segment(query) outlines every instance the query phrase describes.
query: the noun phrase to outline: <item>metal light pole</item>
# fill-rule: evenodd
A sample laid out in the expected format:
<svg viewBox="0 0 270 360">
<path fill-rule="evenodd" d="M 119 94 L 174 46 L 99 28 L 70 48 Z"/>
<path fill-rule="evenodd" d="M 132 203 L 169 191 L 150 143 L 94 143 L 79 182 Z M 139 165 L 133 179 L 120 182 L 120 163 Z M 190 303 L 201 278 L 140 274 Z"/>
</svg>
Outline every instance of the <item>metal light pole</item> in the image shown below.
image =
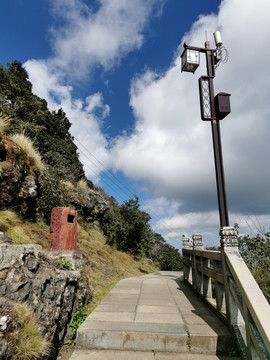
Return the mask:
<svg viewBox="0 0 270 360">
<path fill-rule="evenodd" d="M 199 80 L 201 115 L 202 120 L 207 121 L 211 121 L 214 154 L 218 200 L 220 221 L 220 227 L 229 226 L 229 221 L 226 196 L 222 152 L 221 138 L 220 131 L 219 121 L 230 113 L 230 94 L 220 93 L 214 96 L 214 91 L 213 80 L 215 76 L 215 66 L 220 60 L 220 50 L 222 43 L 219 31 L 214 33 L 216 45 L 216 49 L 211 49 L 209 40 L 205 42 L 205 48 L 192 47 L 184 43 L 184 51 L 181 56 L 182 60 L 182 71 L 192 72 L 194 73 L 199 65 L 199 53 L 204 53 L 206 57 L 207 76 L 202 76 Z"/>
</svg>

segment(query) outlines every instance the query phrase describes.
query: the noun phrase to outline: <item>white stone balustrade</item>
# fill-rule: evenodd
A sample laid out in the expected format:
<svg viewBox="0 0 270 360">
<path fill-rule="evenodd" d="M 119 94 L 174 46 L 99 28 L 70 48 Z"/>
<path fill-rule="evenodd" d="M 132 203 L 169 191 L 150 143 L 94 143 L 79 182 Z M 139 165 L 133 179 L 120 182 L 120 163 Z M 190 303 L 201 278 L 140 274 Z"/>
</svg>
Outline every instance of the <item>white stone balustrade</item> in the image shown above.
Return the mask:
<svg viewBox="0 0 270 360">
<path fill-rule="evenodd" d="M 193 242 L 185 235 L 182 236 L 182 245 L 184 272 L 184 280 L 190 284 L 201 298 L 205 300 L 222 319 L 235 336 L 241 354 L 244 359 L 270 359 L 270 307 L 267 301 L 241 256 L 238 250 L 238 233 L 236 229 L 228 226 L 220 229 L 220 250 L 216 251 L 204 250 L 202 236 L 197 234 L 192 236 Z"/>
</svg>

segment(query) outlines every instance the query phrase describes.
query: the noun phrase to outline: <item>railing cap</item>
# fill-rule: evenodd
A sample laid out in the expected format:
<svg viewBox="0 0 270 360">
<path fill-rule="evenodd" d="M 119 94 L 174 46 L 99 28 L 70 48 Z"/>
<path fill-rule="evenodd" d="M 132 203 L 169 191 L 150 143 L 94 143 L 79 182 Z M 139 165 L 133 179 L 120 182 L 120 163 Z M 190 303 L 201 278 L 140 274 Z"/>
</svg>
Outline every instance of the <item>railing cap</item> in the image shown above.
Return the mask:
<svg viewBox="0 0 270 360">
<path fill-rule="evenodd" d="M 225 248 L 229 247 L 230 248 L 238 248 L 238 231 L 232 226 L 227 226 L 220 228 L 220 241 L 221 247 Z"/>
<path fill-rule="evenodd" d="M 197 250 L 203 250 L 203 242 L 202 235 L 200 234 L 193 234 L 192 238 L 193 240 L 193 248 Z"/>
</svg>

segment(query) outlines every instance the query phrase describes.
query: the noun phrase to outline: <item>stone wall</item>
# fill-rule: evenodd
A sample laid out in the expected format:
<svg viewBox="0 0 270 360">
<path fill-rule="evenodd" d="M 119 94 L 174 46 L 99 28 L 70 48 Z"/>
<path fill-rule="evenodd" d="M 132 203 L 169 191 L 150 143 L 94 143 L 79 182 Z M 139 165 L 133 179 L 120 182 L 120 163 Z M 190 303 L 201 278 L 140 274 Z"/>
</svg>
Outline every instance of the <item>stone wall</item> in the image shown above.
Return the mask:
<svg viewBox="0 0 270 360">
<path fill-rule="evenodd" d="M 41 331 L 45 338 L 52 343 L 52 351 L 49 359 L 55 359 L 60 348 L 63 344 L 68 334 L 68 325 L 79 304 L 83 305 L 91 301 L 92 296 L 88 288 L 80 282 L 81 276 L 80 270 L 66 270 L 60 265 L 56 265 L 56 261 L 51 258 L 49 253 L 43 251 L 39 245 L 18 245 L 14 244 L 0 243 L 0 317 L 6 316 L 15 303 L 27 303 L 33 309 Z M 2 342 L 5 337 L 1 337 Z"/>
</svg>

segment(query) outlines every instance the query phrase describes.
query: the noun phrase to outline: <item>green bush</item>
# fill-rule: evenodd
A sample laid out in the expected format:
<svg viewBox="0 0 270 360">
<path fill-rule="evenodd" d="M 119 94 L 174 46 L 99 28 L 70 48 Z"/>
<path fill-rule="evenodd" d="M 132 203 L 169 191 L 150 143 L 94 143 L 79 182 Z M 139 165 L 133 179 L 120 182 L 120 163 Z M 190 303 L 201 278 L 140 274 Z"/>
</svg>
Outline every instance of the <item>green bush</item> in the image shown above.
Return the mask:
<svg viewBox="0 0 270 360">
<path fill-rule="evenodd" d="M 117 247 L 118 250 L 124 251 L 137 256 L 147 256 L 152 243 L 151 240 L 151 231 L 149 222 L 151 218 L 149 214 L 141 210 L 138 197 L 133 198 L 121 205 L 116 205 L 111 208 L 111 210 L 106 213 L 103 219 L 102 228 L 105 234 L 108 239 L 108 243 Z"/>
<path fill-rule="evenodd" d="M 37 216 L 41 218 L 45 219 L 46 223 L 50 225 L 51 212 L 52 208 L 57 207 L 64 207 L 69 205 L 69 199 L 67 191 L 65 186 L 58 176 L 51 170 L 49 170 L 41 176 L 40 175 L 39 181 L 40 187 L 38 195 L 37 204 Z"/>
<path fill-rule="evenodd" d="M 161 269 L 161 270 L 168 271 L 179 271 L 183 270 L 183 264 L 182 257 L 178 250 L 172 246 L 166 243 L 162 244 L 160 244 L 156 253 L 154 257 L 154 260 L 159 262 Z"/>
<path fill-rule="evenodd" d="M 77 331 L 79 327 L 86 318 L 88 315 L 88 308 L 86 305 L 84 306 L 81 304 L 78 308 L 74 316 L 69 325 L 69 331 L 72 337 L 72 339 L 73 341 L 76 337 Z"/>
<path fill-rule="evenodd" d="M 246 236 L 239 237 L 239 250 L 242 256 L 264 294 L 270 304 L 270 275 L 269 271 L 270 267 L 270 232 L 258 234 L 254 237 Z"/>
<path fill-rule="evenodd" d="M 56 259 L 56 264 L 61 266 L 62 267 L 67 270 L 71 270 L 73 269 L 73 265 L 72 264 L 65 256 L 62 256 Z"/>
</svg>

